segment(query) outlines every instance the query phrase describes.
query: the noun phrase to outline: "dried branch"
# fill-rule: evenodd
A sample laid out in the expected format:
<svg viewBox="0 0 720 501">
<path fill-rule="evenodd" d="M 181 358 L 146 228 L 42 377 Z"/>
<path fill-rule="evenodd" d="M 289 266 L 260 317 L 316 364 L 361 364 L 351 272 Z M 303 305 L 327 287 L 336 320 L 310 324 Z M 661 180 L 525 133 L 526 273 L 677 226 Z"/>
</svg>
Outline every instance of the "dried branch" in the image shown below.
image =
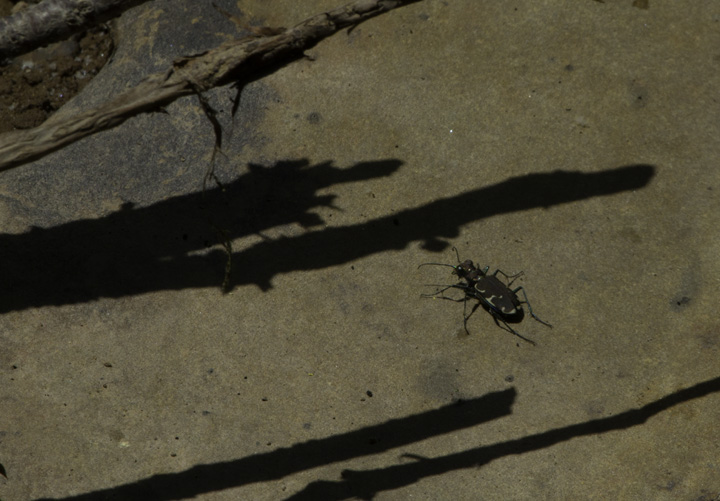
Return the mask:
<svg viewBox="0 0 720 501">
<path fill-rule="evenodd" d="M 357 0 L 349 4 L 310 18 L 278 35 L 257 37 L 252 36 L 224 43 L 216 48 L 201 54 L 176 60 L 166 72 L 152 75 L 146 78 L 135 87 L 103 105 L 72 117 L 53 116 L 41 125 L 33 129 L 0 134 L 0 171 L 7 170 L 92 134 L 115 127 L 134 115 L 144 112 L 156 110 L 180 97 L 200 92 L 232 82 L 242 77 L 249 78 L 263 68 L 302 55 L 302 51 L 312 47 L 321 40 L 348 26 L 353 26 L 379 14 L 420 0 Z"/>
<path fill-rule="evenodd" d="M 44 0 L 39 3 L 28 7 L 6 18 L 0 18 L 0 62 L 31 51 L 36 48 L 65 39 L 74 34 L 85 30 L 119 15 L 124 11 L 149 0 Z"/>
</svg>

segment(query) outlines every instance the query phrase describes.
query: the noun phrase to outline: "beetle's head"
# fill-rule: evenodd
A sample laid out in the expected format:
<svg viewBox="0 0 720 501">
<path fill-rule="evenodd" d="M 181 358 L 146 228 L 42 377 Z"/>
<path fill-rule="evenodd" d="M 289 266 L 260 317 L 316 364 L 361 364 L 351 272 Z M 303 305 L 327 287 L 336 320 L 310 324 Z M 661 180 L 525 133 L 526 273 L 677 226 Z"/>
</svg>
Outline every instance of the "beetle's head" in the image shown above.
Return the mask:
<svg viewBox="0 0 720 501">
<path fill-rule="evenodd" d="M 454 274 L 461 278 L 474 278 L 477 271 L 477 269 L 474 264 L 471 260 L 467 260 L 454 267 Z"/>
</svg>

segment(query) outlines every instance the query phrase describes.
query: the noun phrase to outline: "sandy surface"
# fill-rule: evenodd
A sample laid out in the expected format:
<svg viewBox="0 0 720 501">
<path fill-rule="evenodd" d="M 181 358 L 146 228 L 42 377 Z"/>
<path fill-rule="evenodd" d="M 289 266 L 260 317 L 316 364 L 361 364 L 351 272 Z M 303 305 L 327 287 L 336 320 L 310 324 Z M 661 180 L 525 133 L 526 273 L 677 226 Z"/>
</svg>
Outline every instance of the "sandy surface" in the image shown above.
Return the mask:
<svg viewBox="0 0 720 501">
<path fill-rule="evenodd" d="M 214 143 L 212 128 L 192 96 L 169 105 L 164 113 L 146 114 L 0 176 L 0 432 L 0 499 L 236 500 L 317 499 L 668 499 L 717 500 L 720 495 L 720 321 L 715 311 L 720 287 L 720 120 L 720 6 L 711 2 L 650 2 L 646 10 L 630 0 L 493 2 L 421 0 L 333 36 L 296 61 L 246 86 L 236 118 L 230 118 L 234 88 L 208 92 L 226 134 L 216 173 L 223 187 L 201 188 Z M 82 92 L 58 112 L 71 114 L 96 104 L 170 64 L 173 58 L 199 52 L 237 35 L 234 25 L 206 3 L 158 0 L 129 11 L 118 22 L 115 55 Z M 480 308 L 463 331 L 462 304 L 420 297 L 436 284 L 453 284 L 451 268 L 417 266 L 425 262 L 456 264 L 454 245 L 461 258 L 516 274 L 538 315 L 555 326 L 551 330 L 529 318 L 512 326 L 536 347 L 503 330 Z M 259 25 L 289 26 L 338 4 L 330 0 L 280 1 L 240 4 L 246 18 Z M 220 232 L 233 244 L 230 292 L 220 290 L 227 259 Z M 239 12 L 235 2 L 218 1 L 228 11 Z"/>
</svg>

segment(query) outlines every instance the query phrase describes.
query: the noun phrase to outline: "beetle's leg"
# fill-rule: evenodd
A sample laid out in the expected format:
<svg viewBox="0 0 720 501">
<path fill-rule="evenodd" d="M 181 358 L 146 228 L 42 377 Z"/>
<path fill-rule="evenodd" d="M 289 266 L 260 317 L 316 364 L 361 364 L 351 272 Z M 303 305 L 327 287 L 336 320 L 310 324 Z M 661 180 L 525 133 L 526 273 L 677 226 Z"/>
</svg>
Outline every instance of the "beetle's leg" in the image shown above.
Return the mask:
<svg viewBox="0 0 720 501">
<path fill-rule="evenodd" d="M 454 287 L 451 285 L 435 291 L 434 293 L 428 294 L 421 294 L 421 297 L 433 297 L 437 295 L 442 293 L 448 289 Z M 432 286 L 439 287 L 439 285 L 431 284 L 424 284 L 427 286 Z"/>
<path fill-rule="evenodd" d="M 448 300 L 455 302 L 461 302 L 466 300 L 464 299 L 457 299 L 444 296 L 439 296 L 433 295 L 427 294 L 429 295 L 421 295 L 421 297 L 427 297 L 435 299 L 439 299 Z"/>
<path fill-rule="evenodd" d="M 467 301 L 468 296 L 466 295 L 465 299 L 463 315 L 464 317 L 464 327 L 467 334 L 469 335 L 469 331 L 467 327 L 467 322 L 468 320 L 477 309 L 480 305 L 480 302 L 476 303 L 469 314 L 465 315 L 466 311 L 466 307 Z"/>
<path fill-rule="evenodd" d="M 454 300 L 452 301 L 459 302 L 465 299 L 457 299 L 449 298 L 442 296 L 438 296 L 438 294 L 442 294 L 445 291 L 451 288 L 459 288 L 465 290 L 465 286 L 458 284 L 453 284 L 445 287 L 430 294 L 421 294 L 421 297 L 431 297 L 435 298 L 435 297 L 443 299 Z M 428 286 L 442 287 L 442 285 L 430 284 L 424 284 Z"/>
<path fill-rule="evenodd" d="M 494 272 L 493 276 L 495 276 L 499 273 L 503 275 L 506 279 L 508 288 L 510 286 L 511 286 L 514 281 L 521 276 L 524 275 L 524 271 L 520 271 L 520 272 L 514 275 L 509 275 L 502 271 L 498 269 Z"/>
<path fill-rule="evenodd" d="M 503 320 L 494 315 L 492 316 L 495 322 L 498 327 L 503 328 L 508 331 L 527 342 L 535 346 L 536 344 L 535 342 L 523 336 L 516 331 L 511 327 Z M 500 323 L 501 321 L 504 326 L 504 328 Z"/>
<path fill-rule="evenodd" d="M 523 287 L 518 287 L 512 291 L 517 294 L 518 291 L 522 291 L 525 300 L 520 302 L 527 304 L 529 312 L 534 319 L 539 322 L 551 328 L 552 328 L 552 325 L 542 320 L 534 314 L 530 303 L 527 297 L 527 295 Z"/>
</svg>

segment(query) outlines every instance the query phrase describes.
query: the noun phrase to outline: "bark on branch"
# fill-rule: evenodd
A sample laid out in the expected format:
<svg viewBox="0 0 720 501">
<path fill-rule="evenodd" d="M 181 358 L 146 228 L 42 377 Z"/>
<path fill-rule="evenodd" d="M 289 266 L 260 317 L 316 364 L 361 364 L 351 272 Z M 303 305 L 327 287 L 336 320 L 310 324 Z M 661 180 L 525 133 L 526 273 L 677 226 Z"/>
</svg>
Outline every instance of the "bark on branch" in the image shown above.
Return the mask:
<svg viewBox="0 0 720 501">
<path fill-rule="evenodd" d="M 124 11 L 149 0 L 44 0 L 39 3 L 28 7 L 6 18 L 0 18 L 0 61 L 7 60 L 42 46 L 65 39 L 74 34 L 85 30 L 119 15 Z"/>
<path fill-rule="evenodd" d="M 312 47 L 321 40 L 348 26 L 353 26 L 365 20 L 390 10 L 420 0 L 357 0 L 349 4 L 310 18 L 278 35 L 258 37 L 248 37 L 224 43 L 218 47 L 201 54 L 176 60 L 167 71 L 147 77 L 135 87 L 98 107 L 72 117 L 53 116 L 41 125 L 33 129 L 0 134 L 0 171 L 7 170 L 92 134 L 115 127 L 134 115 L 148 111 L 156 110 L 180 97 L 200 92 L 235 81 L 240 78 L 248 78 L 268 65 L 277 64 L 302 55 L 302 51 Z"/>
</svg>

